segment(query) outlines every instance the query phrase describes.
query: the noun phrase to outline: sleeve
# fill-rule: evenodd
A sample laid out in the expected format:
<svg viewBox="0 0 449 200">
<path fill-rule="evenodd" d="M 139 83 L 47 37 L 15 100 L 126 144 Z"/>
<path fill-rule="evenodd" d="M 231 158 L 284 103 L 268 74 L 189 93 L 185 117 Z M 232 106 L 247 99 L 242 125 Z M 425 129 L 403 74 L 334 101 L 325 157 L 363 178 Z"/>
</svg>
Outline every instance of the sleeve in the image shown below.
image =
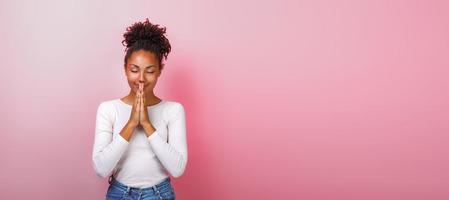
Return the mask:
<svg viewBox="0 0 449 200">
<path fill-rule="evenodd" d="M 95 171 L 97 175 L 104 178 L 109 176 L 125 151 L 129 142 L 119 135 L 113 140 L 112 134 L 113 134 L 114 111 L 112 106 L 108 105 L 104 102 L 99 105 L 97 110 L 95 132 L 95 136 L 92 156 L 93 166 Z"/>
<path fill-rule="evenodd" d="M 169 118 L 168 127 L 168 142 L 158 135 L 157 129 L 153 134 L 148 137 L 148 139 L 152 147 L 155 154 L 161 162 L 161 163 L 165 168 L 172 176 L 176 178 L 182 175 L 186 167 L 187 161 L 187 150 L 186 131 L 185 112 L 183 106 L 177 102 L 171 109 L 168 114 Z"/>
</svg>

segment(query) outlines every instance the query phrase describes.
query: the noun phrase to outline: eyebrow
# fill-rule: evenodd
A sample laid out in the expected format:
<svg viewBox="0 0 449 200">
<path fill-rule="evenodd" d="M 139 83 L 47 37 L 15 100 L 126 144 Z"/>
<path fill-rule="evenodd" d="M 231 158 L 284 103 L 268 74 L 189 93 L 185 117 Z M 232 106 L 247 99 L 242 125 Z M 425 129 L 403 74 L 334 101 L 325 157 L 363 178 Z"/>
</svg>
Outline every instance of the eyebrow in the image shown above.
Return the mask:
<svg viewBox="0 0 449 200">
<path fill-rule="evenodd" d="M 156 65 L 152 65 L 145 67 L 146 68 L 156 67 L 154 66 Z M 140 68 L 140 66 L 134 64 L 130 64 L 136 67 Z"/>
</svg>

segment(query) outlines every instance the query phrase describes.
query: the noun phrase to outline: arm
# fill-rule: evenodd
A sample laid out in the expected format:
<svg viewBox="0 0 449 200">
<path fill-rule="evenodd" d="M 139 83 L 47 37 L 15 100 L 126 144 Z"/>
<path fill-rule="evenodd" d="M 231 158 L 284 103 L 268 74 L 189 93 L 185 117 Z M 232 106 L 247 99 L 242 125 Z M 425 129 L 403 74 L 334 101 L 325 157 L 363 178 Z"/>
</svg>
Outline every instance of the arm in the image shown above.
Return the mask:
<svg viewBox="0 0 449 200">
<path fill-rule="evenodd" d="M 165 141 L 158 135 L 157 130 L 151 134 L 148 138 L 149 142 L 152 147 L 154 152 L 165 168 L 174 178 L 178 177 L 182 175 L 185 169 L 187 162 L 187 150 L 186 133 L 185 114 L 183 106 L 180 104 L 176 104 L 169 112 L 168 135 L 168 143 Z"/>
<path fill-rule="evenodd" d="M 103 103 L 98 107 L 96 119 L 95 137 L 93 151 L 92 156 L 93 166 L 95 171 L 97 175 L 104 178 L 110 175 L 113 170 L 117 164 L 127 147 L 129 138 L 130 138 L 135 127 L 133 124 L 129 123 L 123 128 L 119 136 L 118 136 L 113 141 L 112 137 L 113 131 L 112 132 L 113 124 L 113 107 L 109 107 Z"/>
</svg>

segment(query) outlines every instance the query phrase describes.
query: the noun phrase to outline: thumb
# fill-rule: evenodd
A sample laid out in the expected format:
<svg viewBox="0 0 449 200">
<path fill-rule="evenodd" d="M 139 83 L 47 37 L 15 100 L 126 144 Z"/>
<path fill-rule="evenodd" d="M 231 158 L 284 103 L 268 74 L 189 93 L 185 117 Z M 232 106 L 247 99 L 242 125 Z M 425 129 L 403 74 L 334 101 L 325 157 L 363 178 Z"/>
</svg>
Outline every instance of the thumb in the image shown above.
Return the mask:
<svg viewBox="0 0 449 200">
<path fill-rule="evenodd" d="M 141 101 L 140 94 L 136 97 L 138 98 L 137 101 L 136 111 L 140 122 L 140 107 Z"/>
<path fill-rule="evenodd" d="M 140 105 L 142 114 L 144 114 L 145 110 L 146 112 L 145 105 L 143 94 L 141 96 L 141 104 Z"/>
</svg>

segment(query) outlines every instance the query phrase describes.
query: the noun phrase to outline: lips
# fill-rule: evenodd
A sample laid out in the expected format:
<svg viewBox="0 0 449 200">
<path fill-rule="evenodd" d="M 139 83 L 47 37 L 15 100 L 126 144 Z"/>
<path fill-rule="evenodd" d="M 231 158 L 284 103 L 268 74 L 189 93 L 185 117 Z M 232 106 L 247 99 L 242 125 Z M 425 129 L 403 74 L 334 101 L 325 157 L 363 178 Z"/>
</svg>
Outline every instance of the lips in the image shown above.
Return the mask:
<svg viewBox="0 0 449 200">
<path fill-rule="evenodd" d="M 138 89 L 139 89 L 139 85 L 135 85 L 135 88 Z M 147 85 L 144 85 L 144 87 L 145 89 Z"/>
</svg>

